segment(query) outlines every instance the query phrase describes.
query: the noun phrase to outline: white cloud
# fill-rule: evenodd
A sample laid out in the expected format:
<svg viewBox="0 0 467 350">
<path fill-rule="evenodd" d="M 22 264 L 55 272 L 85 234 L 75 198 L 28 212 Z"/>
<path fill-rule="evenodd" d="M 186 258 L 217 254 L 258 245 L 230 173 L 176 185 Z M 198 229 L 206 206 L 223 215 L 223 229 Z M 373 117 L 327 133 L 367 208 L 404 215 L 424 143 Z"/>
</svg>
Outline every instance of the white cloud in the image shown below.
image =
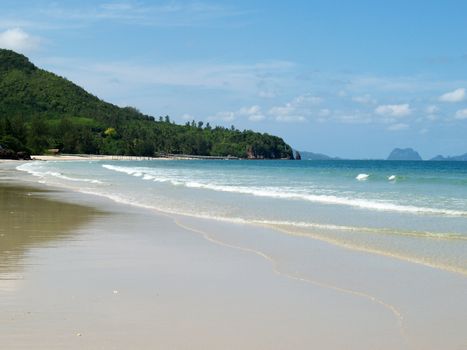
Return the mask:
<svg viewBox="0 0 467 350">
<path fill-rule="evenodd" d="M 279 115 L 275 117 L 275 120 L 278 122 L 294 123 L 295 122 L 304 122 L 307 120 L 304 116 L 296 115 Z"/>
<path fill-rule="evenodd" d="M 426 113 L 431 114 L 429 115 L 436 114 L 439 112 L 439 108 L 435 105 L 429 105 L 431 106 L 427 106 L 426 111 Z"/>
<path fill-rule="evenodd" d="M 126 11 L 131 10 L 134 8 L 133 4 L 121 2 L 119 3 L 108 3 L 102 4 L 99 6 L 103 9 L 111 11 Z"/>
<path fill-rule="evenodd" d="M 318 96 L 314 96 L 310 94 L 305 94 L 297 97 L 293 102 L 294 104 L 299 105 L 307 104 L 316 105 L 320 104 L 323 100 L 324 99 Z"/>
<path fill-rule="evenodd" d="M 183 114 L 180 118 L 185 121 L 190 121 L 195 120 L 194 116 L 193 116 L 189 114 L 185 113 L 186 114 Z"/>
<path fill-rule="evenodd" d="M 249 120 L 253 122 L 257 122 L 262 121 L 267 118 L 265 116 L 261 114 L 256 114 L 258 115 L 252 115 L 248 117 Z"/>
<path fill-rule="evenodd" d="M 303 122 L 307 120 L 307 117 L 312 115 L 312 109 L 323 102 L 323 98 L 310 94 L 304 94 L 299 96 L 298 96 L 291 101 L 281 106 L 275 106 L 271 108 L 268 113 L 270 115 L 278 122 Z"/>
<path fill-rule="evenodd" d="M 340 111 L 334 115 L 333 118 L 339 122 L 341 123 L 350 124 L 368 124 L 372 122 L 373 122 L 373 120 L 370 115 L 364 112 L 358 111 L 354 111 L 344 112 Z"/>
<path fill-rule="evenodd" d="M 322 117 L 326 117 L 330 115 L 331 113 L 331 111 L 330 110 L 325 108 L 326 109 L 321 109 L 318 113 L 319 116 Z"/>
<path fill-rule="evenodd" d="M 355 102 L 366 105 L 372 104 L 376 104 L 378 102 L 368 94 L 367 94 L 360 96 L 356 96 L 352 97 L 352 100 Z"/>
<path fill-rule="evenodd" d="M 226 111 L 227 112 L 219 112 L 212 116 L 209 116 L 207 119 L 210 121 L 219 121 L 230 122 L 235 120 L 236 119 L 235 114 L 234 112 L 230 112 Z"/>
<path fill-rule="evenodd" d="M 0 33 L 0 48 L 10 49 L 15 51 L 22 52 L 27 52 L 32 51 L 38 48 L 41 42 L 40 38 L 33 36 L 29 34 L 20 28 L 11 28 L 13 29 L 8 29 Z"/>
<path fill-rule="evenodd" d="M 456 102 L 460 102 L 464 100 L 466 96 L 466 92 L 465 88 L 459 88 L 455 90 L 444 94 L 439 97 L 439 100 L 443 102 L 452 102 L 450 103 Z"/>
<path fill-rule="evenodd" d="M 240 109 L 238 113 L 244 115 L 250 115 L 259 114 L 261 113 L 261 109 L 260 106 L 256 105 L 249 107 L 244 107 Z"/>
<path fill-rule="evenodd" d="M 273 107 L 269 110 L 269 114 L 278 116 L 283 115 L 285 116 L 288 115 L 292 114 L 296 112 L 296 108 L 290 103 L 287 103 L 283 106 L 277 106 Z"/>
<path fill-rule="evenodd" d="M 463 110 L 458 110 L 455 115 L 455 118 L 457 119 L 464 120 L 462 119 L 467 119 L 467 109 L 461 109 Z"/>
<path fill-rule="evenodd" d="M 429 131 L 429 129 L 425 128 L 423 128 L 419 130 L 419 133 L 423 135 L 428 133 Z"/>
<path fill-rule="evenodd" d="M 382 105 L 378 106 L 375 110 L 375 113 L 386 116 L 395 117 L 401 117 L 409 115 L 412 113 L 412 109 L 410 108 L 409 104 L 397 104 L 395 105 Z"/>
<path fill-rule="evenodd" d="M 393 124 L 388 127 L 387 130 L 392 131 L 398 131 L 405 130 L 409 128 L 409 125 L 404 123 L 396 123 L 398 124 Z"/>
<path fill-rule="evenodd" d="M 262 75 L 276 75 L 285 74 L 293 69 L 294 64 L 290 62 L 279 61 L 261 62 L 249 64 L 237 64 L 208 62 L 178 62 L 155 65 L 144 65 L 125 62 L 104 62 L 100 63 L 66 60 L 60 60 L 50 63 L 55 66 L 53 70 L 86 87 L 90 84 L 97 85 L 99 89 L 106 93 L 110 81 L 119 82 L 121 89 L 128 89 L 134 86 L 139 88 L 159 85 L 193 87 L 215 89 L 227 91 L 235 91 L 247 94 L 255 94 Z"/>
<path fill-rule="evenodd" d="M 274 91 L 269 89 L 270 90 L 259 90 L 258 93 L 258 97 L 265 98 L 269 98 L 267 99 L 274 98 L 277 96 L 277 92 Z"/>
<path fill-rule="evenodd" d="M 258 122 L 263 120 L 266 118 L 262 112 L 261 107 L 257 105 L 253 105 L 255 106 L 241 108 L 237 113 L 238 115 L 242 116 L 246 116 L 250 121 L 254 122 Z"/>
<path fill-rule="evenodd" d="M 137 25 L 174 27 L 197 26 L 221 19 L 224 20 L 237 17 L 245 14 L 246 12 L 237 10 L 229 6 L 222 6 L 214 3 L 190 2 L 171 1 L 164 4 L 159 4 L 145 3 L 138 1 L 122 1 L 120 2 L 111 2 L 89 6 L 71 7 L 66 7 L 57 2 L 52 3 L 41 11 L 42 15 L 62 22 L 69 21 L 78 22 L 83 24 L 101 21 L 118 21 Z"/>
<path fill-rule="evenodd" d="M 347 96 L 347 92 L 344 90 L 340 90 L 339 92 L 338 90 L 337 96 L 339 97 L 343 97 Z"/>
</svg>

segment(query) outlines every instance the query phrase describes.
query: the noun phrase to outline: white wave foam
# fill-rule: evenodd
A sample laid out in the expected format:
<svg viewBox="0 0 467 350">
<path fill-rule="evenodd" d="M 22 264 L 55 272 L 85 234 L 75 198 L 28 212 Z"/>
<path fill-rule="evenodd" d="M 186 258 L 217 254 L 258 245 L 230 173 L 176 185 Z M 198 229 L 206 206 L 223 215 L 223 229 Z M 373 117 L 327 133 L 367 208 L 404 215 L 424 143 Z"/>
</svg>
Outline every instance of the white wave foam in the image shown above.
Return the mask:
<svg viewBox="0 0 467 350">
<path fill-rule="evenodd" d="M 102 184 L 103 182 L 98 180 L 85 178 L 76 178 L 65 175 L 59 172 L 51 171 L 39 171 L 38 169 L 34 169 L 31 167 L 35 165 L 34 163 L 28 163 L 30 164 L 25 164 L 21 165 L 16 168 L 17 170 L 24 171 L 34 176 L 44 178 L 48 177 L 46 176 L 50 176 L 70 181 L 77 182 L 84 182 L 98 184 Z"/>
<path fill-rule="evenodd" d="M 282 188 L 276 187 L 257 187 L 235 186 L 223 185 L 185 180 L 173 180 L 163 177 L 158 177 L 153 174 L 155 182 L 166 182 L 175 185 L 182 185 L 189 188 L 204 189 L 222 192 L 253 195 L 259 197 L 264 197 L 281 199 L 300 200 L 323 204 L 338 205 L 343 205 L 362 209 L 417 214 L 429 214 L 455 216 L 467 216 L 467 211 L 456 210 L 414 206 L 397 204 L 385 201 L 380 201 L 336 196 L 332 195 L 313 194 L 300 192 L 286 191 Z M 122 167 L 104 164 L 103 167 L 107 169 L 131 175 L 148 172 L 152 169 Z M 359 174 L 365 176 L 366 179 L 369 174 Z"/>
<path fill-rule="evenodd" d="M 356 177 L 357 180 L 360 181 L 364 181 L 368 179 L 369 178 L 369 174 L 367 174 L 361 173 L 363 174 L 358 174 Z"/>
<path fill-rule="evenodd" d="M 397 179 L 396 175 L 390 175 L 388 178 L 389 181 L 395 181 Z"/>
</svg>

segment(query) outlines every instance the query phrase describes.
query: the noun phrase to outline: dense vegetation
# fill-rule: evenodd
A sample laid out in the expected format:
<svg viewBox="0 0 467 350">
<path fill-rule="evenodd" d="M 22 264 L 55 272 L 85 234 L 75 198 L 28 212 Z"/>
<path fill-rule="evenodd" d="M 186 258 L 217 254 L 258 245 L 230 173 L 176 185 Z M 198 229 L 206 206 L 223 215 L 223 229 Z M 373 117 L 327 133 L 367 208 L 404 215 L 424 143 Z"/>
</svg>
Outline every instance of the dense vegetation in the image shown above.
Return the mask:
<svg viewBox="0 0 467 350">
<path fill-rule="evenodd" d="M 131 107 L 121 108 L 101 100 L 66 79 L 36 67 L 24 56 L 9 50 L 0 50 L 0 145 L 16 151 L 25 150 L 39 155 L 49 149 L 58 149 L 63 153 L 107 154 L 153 156 L 162 153 L 219 156 L 234 156 L 244 158 L 292 158 L 292 149 L 281 138 L 248 130 L 240 131 L 234 128 L 214 127 L 207 124 L 193 122 L 182 125 L 173 124 L 168 116 L 156 119 L 141 113 L 136 109 Z"/>
</svg>

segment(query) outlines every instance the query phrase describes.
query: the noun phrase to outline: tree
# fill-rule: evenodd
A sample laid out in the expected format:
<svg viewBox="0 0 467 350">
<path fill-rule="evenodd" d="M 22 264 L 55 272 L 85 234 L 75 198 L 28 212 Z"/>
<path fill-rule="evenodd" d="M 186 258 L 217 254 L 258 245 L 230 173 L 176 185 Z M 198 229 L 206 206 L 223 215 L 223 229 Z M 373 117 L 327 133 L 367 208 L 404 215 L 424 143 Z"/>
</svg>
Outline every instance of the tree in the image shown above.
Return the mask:
<svg viewBox="0 0 467 350">
<path fill-rule="evenodd" d="M 28 144 L 34 154 L 42 154 L 49 144 L 48 139 L 49 129 L 43 117 L 36 117 L 32 119 L 28 135 Z"/>
</svg>

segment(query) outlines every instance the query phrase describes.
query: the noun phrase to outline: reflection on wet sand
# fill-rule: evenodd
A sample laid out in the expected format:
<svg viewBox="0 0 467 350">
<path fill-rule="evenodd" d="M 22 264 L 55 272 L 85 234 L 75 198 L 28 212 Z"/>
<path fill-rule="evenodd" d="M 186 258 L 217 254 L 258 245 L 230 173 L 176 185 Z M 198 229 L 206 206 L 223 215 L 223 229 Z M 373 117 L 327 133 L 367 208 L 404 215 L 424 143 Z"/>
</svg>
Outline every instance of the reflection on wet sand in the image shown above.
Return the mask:
<svg viewBox="0 0 467 350">
<path fill-rule="evenodd" d="M 27 256 L 29 249 L 40 246 L 48 246 L 59 240 L 71 239 L 73 230 L 87 222 L 99 213 L 93 208 L 50 200 L 43 196 L 46 191 L 24 187 L 1 185 L 0 190 L 0 281 L 18 278 L 19 274 Z"/>
</svg>

